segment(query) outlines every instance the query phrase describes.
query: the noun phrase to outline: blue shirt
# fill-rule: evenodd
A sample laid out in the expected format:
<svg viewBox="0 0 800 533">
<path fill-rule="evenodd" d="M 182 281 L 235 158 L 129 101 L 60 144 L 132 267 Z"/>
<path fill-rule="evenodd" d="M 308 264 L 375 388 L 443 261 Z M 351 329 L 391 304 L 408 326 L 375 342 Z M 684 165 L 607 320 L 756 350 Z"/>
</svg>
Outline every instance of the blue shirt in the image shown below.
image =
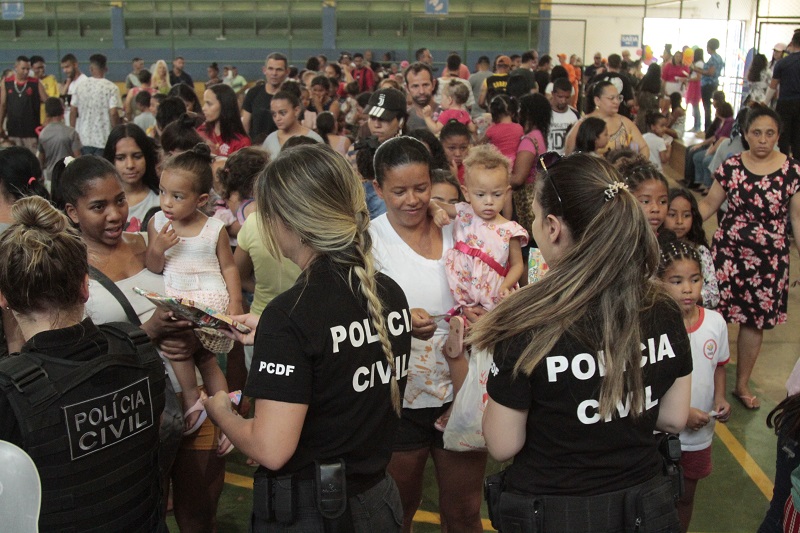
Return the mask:
<svg viewBox="0 0 800 533">
<path fill-rule="evenodd" d="M 795 101 L 800 100 L 800 53 L 795 52 L 777 62 L 774 67 L 773 78 L 779 80 L 780 86 L 780 90 L 778 99 L 782 101 Z"/>
<path fill-rule="evenodd" d="M 709 85 L 718 86 L 720 76 L 725 64 L 720 55 L 715 53 L 710 55 L 704 66 L 704 70 L 707 70 L 712 67 L 716 68 L 713 76 L 702 74 L 701 81 L 701 86 L 707 86 Z"/>
</svg>

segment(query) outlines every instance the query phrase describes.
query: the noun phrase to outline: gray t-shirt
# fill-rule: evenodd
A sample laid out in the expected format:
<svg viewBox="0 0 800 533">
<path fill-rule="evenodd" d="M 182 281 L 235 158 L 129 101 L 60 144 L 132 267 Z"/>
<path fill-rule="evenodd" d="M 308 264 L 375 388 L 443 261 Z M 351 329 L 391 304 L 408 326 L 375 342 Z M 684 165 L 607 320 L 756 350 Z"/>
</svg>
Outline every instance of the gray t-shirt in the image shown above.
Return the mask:
<svg viewBox="0 0 800 533">
<path fill-rule="evenodd" d="M 148 129 L 156 125 L 156 120 L 152 113 L 147 111 L 142 113 L 135 117 L 133 122 L 143 130 L 147 132 Z"/>
<path fill-rule="evenodd" d="M 68 156 L 73 156 L 76 151 L 80 151 L 82 144 L 79 136 L 75 129 L 66 125 L 62 122 L 54 122 L 46 125 L 42 130 L 39 137 L 39 149 L 45 154 L 44 177 L 47 182 L 51 181 L 52 171 L 56 163 Z"/>
<path fill-rule="evenodd" d="M 263 148 L 267 150 L 270 154 L 271 159 L 276 158 L 280 152 L 281 146 L 278 137 L 278 131 L 276 131 L 267 136 L 267 137 L 262 145 Z M 305 136 L 315 140 L 320 143 L 324 143 L 324 141 L 317 133 L 310 129 L 307 133 L 303 134 Z"/>
<path fill-rule="evenodd" d="M 489 70 L 472 73 L 469 79 L 469 82 L 472 87 L 473 94 L 479 97 L 481 92 L 482 86 L 486 79 L 493 75 L 493 72 Z"/>
</svg>

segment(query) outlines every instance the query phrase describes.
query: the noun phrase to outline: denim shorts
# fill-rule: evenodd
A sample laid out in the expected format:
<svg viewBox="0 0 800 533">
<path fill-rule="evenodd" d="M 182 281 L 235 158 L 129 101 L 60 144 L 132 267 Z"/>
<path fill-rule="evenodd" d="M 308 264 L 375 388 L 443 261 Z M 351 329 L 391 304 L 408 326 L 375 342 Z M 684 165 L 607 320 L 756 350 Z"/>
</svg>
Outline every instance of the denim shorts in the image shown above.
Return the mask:
<svg viewBox="0 0 800 533">
<path fill-rule="evenodd" d="M 402 506 L 398 489 L 393 479 L 387 475 L 384 479 L 366 491 L 348 498 L 348 507 L 352 520 L 352 531 L 356 533 L 389 532 L 401 532 L 403 517 Z M 313 481 L 307 480 L 298 483 L 296 519 L 293 523 L 288 525 L 273 521 L 258 520 L 252 513 L 250 532 L 255 533 L 322 533 L 326 531 L 324 521 L 316 506 Z"/>
</svg>

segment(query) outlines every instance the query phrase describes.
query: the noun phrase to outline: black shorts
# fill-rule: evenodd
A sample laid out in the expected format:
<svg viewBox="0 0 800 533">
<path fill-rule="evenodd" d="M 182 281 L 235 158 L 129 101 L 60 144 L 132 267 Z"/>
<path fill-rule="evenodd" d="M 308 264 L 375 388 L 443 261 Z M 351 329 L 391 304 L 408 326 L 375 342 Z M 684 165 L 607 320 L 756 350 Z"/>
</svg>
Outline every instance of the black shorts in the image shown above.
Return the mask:
<svg viewBox="0 0 800 533">
<path fill-rule="evenodd" d="M 435 421 L 450 407 L 451 401 L 439 407 L 413 409 L 403 408 L 400 422 L 396 433 L 393 447 L 393 451 L 411 451 L 421 449 L 433 448 L 443 449 L 443 433 L 434 427 Z"/>
</svg>

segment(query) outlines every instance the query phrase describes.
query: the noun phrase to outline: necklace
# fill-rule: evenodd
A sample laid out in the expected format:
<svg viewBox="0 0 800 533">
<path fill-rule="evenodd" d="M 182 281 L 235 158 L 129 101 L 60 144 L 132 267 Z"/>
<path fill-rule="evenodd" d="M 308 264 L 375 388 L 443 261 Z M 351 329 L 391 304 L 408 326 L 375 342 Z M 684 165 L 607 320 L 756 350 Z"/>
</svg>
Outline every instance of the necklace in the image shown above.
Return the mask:
<svg viewBox="0 0 800 533">
<path fill-rule="evenodd" d="M 14 88 L 19 98 L 21 98 L 28 85 L 28 80 L 26 79 L 25 83 L 20 90 L 18 87 L 18 84 L 15 79 L 14 84 Z"/>
</svg>

